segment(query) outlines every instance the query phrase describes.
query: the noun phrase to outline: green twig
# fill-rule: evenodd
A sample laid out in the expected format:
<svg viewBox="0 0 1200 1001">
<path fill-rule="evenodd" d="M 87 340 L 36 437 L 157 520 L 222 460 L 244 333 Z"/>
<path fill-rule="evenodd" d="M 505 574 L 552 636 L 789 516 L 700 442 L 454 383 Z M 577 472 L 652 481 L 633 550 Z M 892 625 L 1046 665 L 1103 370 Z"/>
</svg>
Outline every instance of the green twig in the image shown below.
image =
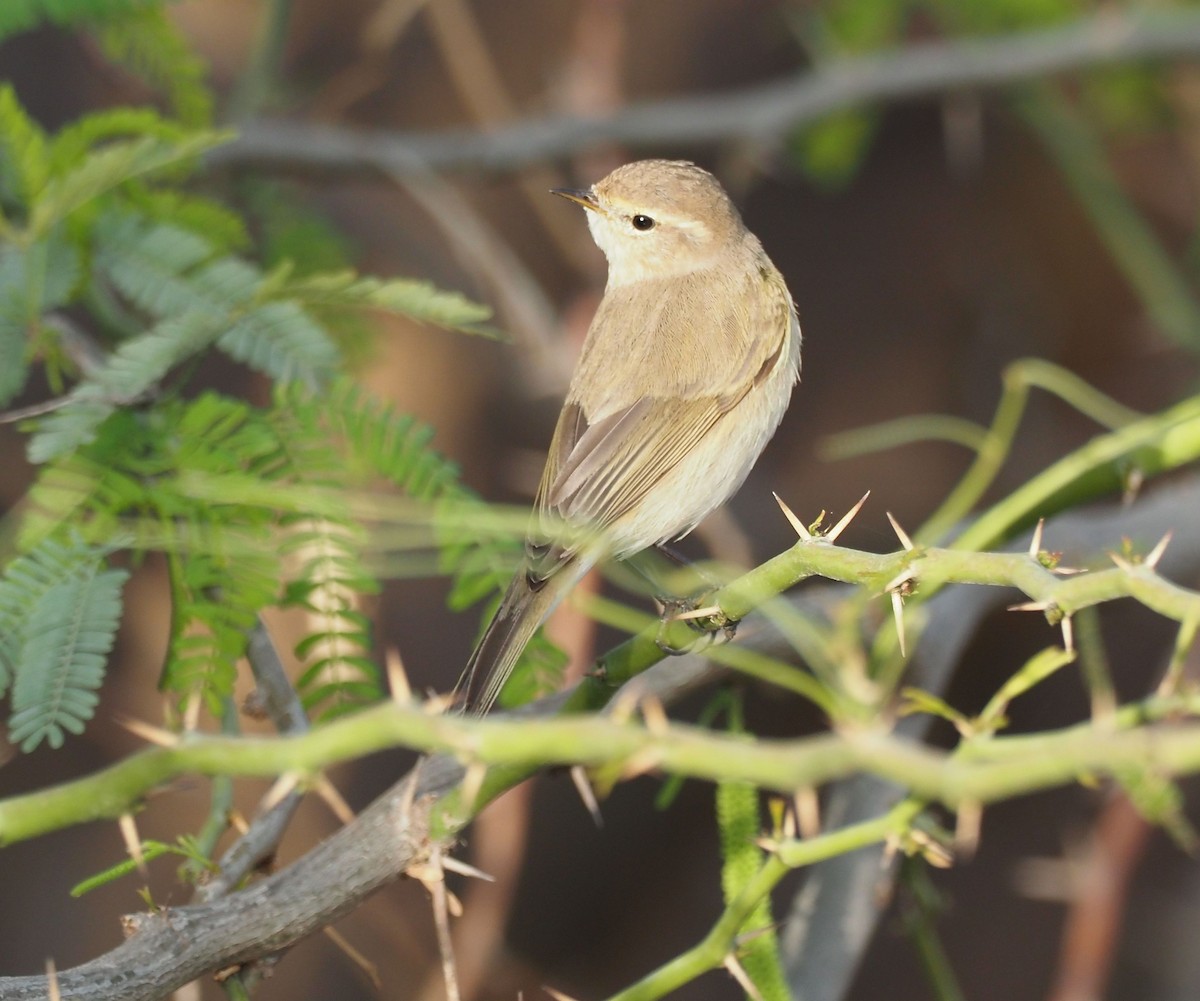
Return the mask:
<svg viewBox="0 0 1200 1001">
<path fill-rule="evenodd" d="M 814 864 L 903 834 L 922 808 L 920 801 L 908 800 L 898 805 L 882 817 L 804 840 L 788 841 L 776 846 L 756 874 L 727 906 L 717 922 L 703 940 L 663 965 L 636 983 L 612 996 L 608 1001 L 652 1001 L 668 994 L 707 971 L 720 968 L 728 955 L 736 949 L 737 937 L 748 918 L 784 875 L 794 869 Z"/>
<path fill-rule="evenodd" d="M 649 728 L 600 716 L 545 720 L 435 716 L 418 706 L 382 705 L 299 736 L 284 738 L 193 737 L 178 746 L 149 749 L 85 778 L 0 801 L 0 844 L 7 844 L 90 820 L 115 818 L 135 808 L 151 790 L 183 774 L 259 776 L 314 772 L 337 763 L 396 746 L 451 754 L 465 761 L 495 766 L 483 793 L 464 812 L 471 813 L 499 791 L 542 767 L 577 764 L 592 768 L 650 768 L 711 780 L 738 780 L 785 793 L 863 772 L 891 781 L 922 798 L 948 805 L 982 804 L 1073 782 L 1082 775 L 1133 774 L 1145 769 L 1166 777 L 1200 772 L 1200 723 L 1184 723 L 1147 730 L 1139 724 L 1172 713 L 1180 719 L 1200 713 L 1200 696 L 1148 700 L 1114 716 L 1112 725 L 1097 727 L 1090 723 L 1029 738 L 989 738 L 980 749 L 968 741 L 954 756 L 889 735 L 882 721 L 877 727 L 785 741 L 751 740 L 706 732 L 684 725 Z M 443 800 L 446 829 L 461 826 L 463 809 Z M 1025 742 L 1003 754 L 995 751 L 1009 739 Z"/>
</svg>

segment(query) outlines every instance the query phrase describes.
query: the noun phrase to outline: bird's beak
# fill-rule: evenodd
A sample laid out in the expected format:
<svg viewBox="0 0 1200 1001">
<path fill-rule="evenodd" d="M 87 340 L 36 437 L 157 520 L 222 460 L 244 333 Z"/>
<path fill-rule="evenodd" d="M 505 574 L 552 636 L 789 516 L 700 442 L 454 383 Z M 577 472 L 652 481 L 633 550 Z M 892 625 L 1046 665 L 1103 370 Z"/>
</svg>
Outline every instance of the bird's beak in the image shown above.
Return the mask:
<svg viewBox="0 0 1200 1001">
<path fill-rule="evenodd" d="M 577 189 L 560 188 L 552 189 L 550 193 L 563 197 L 580 205 L 584 208 L 591 211 L 599 211 L 599 205 L 592 189 Z"/>
</svg>

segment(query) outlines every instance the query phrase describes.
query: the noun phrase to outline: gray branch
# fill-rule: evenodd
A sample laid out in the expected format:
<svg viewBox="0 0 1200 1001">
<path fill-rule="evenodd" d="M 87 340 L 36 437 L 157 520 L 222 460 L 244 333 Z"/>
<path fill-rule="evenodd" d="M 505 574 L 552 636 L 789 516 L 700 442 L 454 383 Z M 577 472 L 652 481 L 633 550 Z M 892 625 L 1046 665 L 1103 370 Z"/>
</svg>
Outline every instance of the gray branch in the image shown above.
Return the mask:
<svg viewBox="0 0 1200 1001">
<path fill-rule="evenodd" d="M 247 122 L 238 139 L 207 154 L 212 165 L 258 166 L 338 172 L 381 171 L 389 175 L 431 168 L 473 168 L 509 170 L 610 142 L 653 150 L 734 140 L 770 148 L 793 129 L 849 107 L 932 96 L 967 89 L 993 88 L 1082 69 L 1138 61 L 1195 57 L 1200 51 L 1200 11 L 1106 12 L 1065 26 L 983 39 L 962 39 L 916 44 L 899 51 L 834 61 L 774 83 L 729 92 L 635 104 L 608 118 L 542 117 L 491 130 L 453 129 L 429 133 L 384 132 L 279 120 Z"/>
</svg>

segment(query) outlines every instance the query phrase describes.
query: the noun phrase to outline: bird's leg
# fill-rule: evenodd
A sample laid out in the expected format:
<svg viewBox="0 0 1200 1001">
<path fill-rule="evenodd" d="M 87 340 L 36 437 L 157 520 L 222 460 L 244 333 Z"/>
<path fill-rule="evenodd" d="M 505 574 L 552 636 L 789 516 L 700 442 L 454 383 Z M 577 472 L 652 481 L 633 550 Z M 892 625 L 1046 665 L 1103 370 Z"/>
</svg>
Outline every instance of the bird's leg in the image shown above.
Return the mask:
<svg viewBox="0 0 1200 1001">
<path fill-rule="evenodd" d="M 625 562 L 650 584 L 656 602 L 660 608 L 660 625 L 656 643 L 663 652 L 672 657 L 695 651 L 697 647 L 697 640 L 680 646 L 667 642 L 665 633 L 671 622 L 682 618 L 693 630 L 701 635 L 698 639 L 716 643 L 719 633 L 726 642 L 736 635 L 737 621 L 730 619 L 714 606 L 711 615 L 694 615 L 696 611 L 705 609 L 705 599 L 721 587 L 721 582 L 688 561 L 678 553 L 663 544 L 659 544 Z M 704 586 L 686 595 L 673 594 L 665 584 L 660 560 L 673 564 L 678 569 L 685 569 L 703 580 Z M 651 555 L 652 551 L 662 559 L 655 560 Z"/>
</svg>

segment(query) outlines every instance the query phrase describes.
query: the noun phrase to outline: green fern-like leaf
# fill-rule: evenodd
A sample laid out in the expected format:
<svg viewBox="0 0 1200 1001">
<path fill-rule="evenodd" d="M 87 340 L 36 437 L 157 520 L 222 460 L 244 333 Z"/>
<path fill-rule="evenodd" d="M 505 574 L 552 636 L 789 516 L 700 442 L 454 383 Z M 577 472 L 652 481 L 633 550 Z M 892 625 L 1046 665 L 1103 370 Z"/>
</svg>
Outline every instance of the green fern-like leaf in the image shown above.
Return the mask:
<svg viewBox="0 0 1200 1001">
<path fill-rule="evenodd" d="M 125 182 L 152 172 L 193 160 L 200 153 L 232 138 L 229 133 L 197 132 L 187 134 L 172 142 L 155 136 L 143 136 L 139 138 L 111 143 L 91 153 L 84 161 L 65 173 L 49 180 L 44 189 L 35 195 L 28 228 L 33 237 L 43 235 L 49 228 L 103 193 Z"/>
<path fill-rule="evenodd" d="M 186 125 L 202 127 L 211 124 L 213 108 L 212 94 L 206 84 L 207 68 L 159 5 L 132 8 L 123 16 L 103 23 L 97 33 L 100 47 L 109 59 L 137 75 L 152 87 L 164 93 L 176 117 Z"/>
<path fill-rule="evenodd" d="M 111 647 L 120 611 L 120 592 L 127 575 L 125 571 L 107 569 L 104 562 L 112 547 L 90 546 L 77 535 L 64 537 L 45 537 L 35 548 L 11 561 L 0 578 L 0 695 L 13 683 L 13 716 L 9 723 L 11 739 L 29 750 L 45 739 L 56 747 L 61 745 L 65 730 L 78 733 L 93 711 L 106 657 Z"/>
<path fill-rule="evenodd" d="M 456 293 L 441 290 L 428 282 L 409 279 L 384 279 L 359 276 L 351 271 L 315 275 L 290 282 L 283 289 L 288 296 L 309 305 L 331 308 L 376 308 L 447 328 L 474 333 L 492 333 L 481 325 L 491 317 L 491 311 L 486 307 L 475 303 Z"/>
<path fill-rule="evenodd" d="M 34 194 L 42 189 L 49 175 L 46 134 L 23 109 L 11 85 L 0 83 L 0 205 L 11 203 L 26 205 L 32 200 Z M 0 38 L 3 23 L 0 19 Z"/>
<path fill-rule="evenodd" d="M 217 345 L 232 357 L 280 382 L 298 382 L 313 388 L 326 384 L 336 368 L 340 358 L 337 349 L 324 330 L 293 302 L 272 302 L 250 310 L 237 318 L 218 340 Z"/>
<path fill-rule="evenodd" d="M 27 448 L 29 461 L 37 463 L 49 461 L 94 440 L 99 425 L 121 405 L 135 401 L 182 360 L 204 349 L 219 332 L 211 318 L 199 312 L 190 312 L 174 320 L 165 320 L 144 334 L 124 342 L 99 371 L 69 394 L 64 406 L 42 419 Z"/>
<path fill-rule="evenodd" d="M 23 388 L 27 374 L 30 336 L 45 313 L 67 303 L 80 274 L 79 252 L 55 231 L 47 239 L 26 247 L 0 244 L 0 406 L 4 406 Z"/>
<path fill-rule="evenodd" d="M 26 640 L 17 668 L 13 691 L 13 714 L 9 722 L 10 739 L 28 753 L 45 739 L 52 748 L 62 747 L 66 731 L 79 735 L 98 702 L 97 692 L 103 680 L 107 657 L 113 645 L 121 611 L 121 592 L 129 573 L 121 569 L 94 570 L 77 575 L 52 586 L 33 609 L 28 622 Z"/>
</svg>

